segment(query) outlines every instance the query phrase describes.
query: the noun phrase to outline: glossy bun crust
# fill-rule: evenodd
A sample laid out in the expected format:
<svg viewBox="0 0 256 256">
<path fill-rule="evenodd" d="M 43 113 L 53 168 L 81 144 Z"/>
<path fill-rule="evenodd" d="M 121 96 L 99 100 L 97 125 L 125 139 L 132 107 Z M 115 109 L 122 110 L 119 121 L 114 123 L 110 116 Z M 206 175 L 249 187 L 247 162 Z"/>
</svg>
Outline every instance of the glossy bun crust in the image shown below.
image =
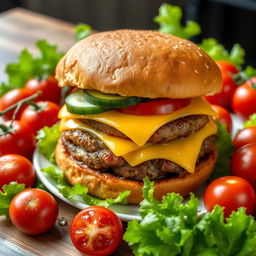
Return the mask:
<svg viewBox="0 0 256 256">
<path fill-rule="evenodd" d="M 87 186 L 90 194 L 103 199 L 110 198 L 116 198 L 120 192 L 128 190 L 132 192 L 127 200 L 129 204 L 138 204 L 143 200 L 142 195 L 142 191 L 143 183 L 138 181 L 133 180 L 123 179 L 108 173 L 102 172 L 97 172 L 81 164 L 75 160 L 67 153 L 60 140 L 59 141 L 56 150 L 56 160 L 59 167 L 63 170 L 68 181 L 73 185 L 77 183 Z M 155 190 L 154 195 L 156 199 L 161 200 L 163 196 L 170 192 L 175 192 L 185 196 L 189 195 L 189 193 L 194 191 L 208 179 L 213 169 L 217 156 L 216 150 L 209 157 L 209 158 L 197 165 L 195 173 L 186 175 L 185 177 L 181 177 L 162 180 L 155 182 Z"/>
<path fill-rule="evenodd" d="M 94 34 L 80 41 L 73 46 L 59 62 L 56 69 L 56 76 L 60 86 L 68 85 L 83 88 L 93 89 L 108 93 L 112 93 L 127 96 L 136 96 L 152 98 L 159 98 L 163 97 L 172 98 L 188 98 L 214 94 L 220 92 L 222 86 L 221 73 L 219 69 L 213 60 L 197 46 L 192 42 L 170 35 L 154 31 L 132 30 L 117 30 Z"/>
</svg>

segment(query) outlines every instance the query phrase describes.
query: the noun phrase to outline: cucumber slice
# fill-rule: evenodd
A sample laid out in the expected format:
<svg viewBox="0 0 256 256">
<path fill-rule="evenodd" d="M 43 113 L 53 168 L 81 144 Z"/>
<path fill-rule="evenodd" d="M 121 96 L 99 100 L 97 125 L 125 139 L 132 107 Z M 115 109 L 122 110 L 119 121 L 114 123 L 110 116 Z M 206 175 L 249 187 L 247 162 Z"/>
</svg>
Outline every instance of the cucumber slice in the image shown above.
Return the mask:
<svg viewBox="0 0 256 256">
<path fill-rule="evenodd" d="M 65 101 L 67 108 L 67 110 L 71 113 L 81 115 L 85 115 L 96 114 L 104 112 L 109 111 L 112 109 L 110 108 L 103 107 L 89 103 L 85 98 L 85 94 L 84 91 L 79 89 L 80 90 L 77 90 L 68 96 L 66 97 Z"/>
<path fill-rule="evenodd" d="M 145 98 L 143 98 L 132 96 L 134 97 L 127 96 L 123 96 L 112 94 L 103 93 L 95 90 L 91 90 L 87 89 L 88 90 L 84 90 L 86 99 L 89 103 L 97 105 L 102 107 L 106 107 L 117 108 L 131 106 L 141 102 L 145 100 Z"/>
</svg>

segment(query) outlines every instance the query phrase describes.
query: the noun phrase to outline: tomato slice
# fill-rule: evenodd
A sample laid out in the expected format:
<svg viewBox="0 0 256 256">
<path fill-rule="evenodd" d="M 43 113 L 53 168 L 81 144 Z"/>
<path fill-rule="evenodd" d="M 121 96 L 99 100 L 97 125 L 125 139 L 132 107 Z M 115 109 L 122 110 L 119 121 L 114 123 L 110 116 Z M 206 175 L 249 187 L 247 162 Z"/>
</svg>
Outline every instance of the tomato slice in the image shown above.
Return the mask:
<svg viewBox="0 0 256 256">
<path fill-rule="evenodd" d="M 119 111 L 127 114 L 136 115 L 157 115 L 168 114 L 176 111 L 189 105 L 191 101 L 190 99 L 170 99 L 162 98 L 160 99 L 154 99 L 131 106 L 117 109 L 119 110 Z"/>
<path fill-rule="evenodd" d="M 73 220 L 71 225 L 70 232 L 71 239 L 74 245 L 79 251 L 88 255 L 95 256 L 104 256 L 109 255 L 114 252 L 121 243 L 123 231 L 122 224 L 119 218 L 110 210 L 104 207 L 98 206 L 92 206 L 82 210 L 77 214 Z"/>
</svg>

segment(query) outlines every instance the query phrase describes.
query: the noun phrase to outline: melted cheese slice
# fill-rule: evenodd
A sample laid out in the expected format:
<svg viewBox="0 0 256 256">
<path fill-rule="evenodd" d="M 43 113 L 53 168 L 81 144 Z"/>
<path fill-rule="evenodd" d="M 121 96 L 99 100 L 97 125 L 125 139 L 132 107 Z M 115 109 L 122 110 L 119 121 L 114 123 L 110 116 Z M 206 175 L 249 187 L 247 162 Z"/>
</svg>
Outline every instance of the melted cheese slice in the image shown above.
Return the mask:
<svg viewBox="0 0 256 256">
<path fill-rule="evenodd" d="M 89 132 L 93 134 L 98 138 L 103 141 L 106 146 L 117 156 L 121 156 L 126 154 L 139 148 L 140 147 L 133 142 L 129 140 L 116 137 L 108 135 L 104 133 L 98 131 L 78 120 L 74 119 L 67 119 L 69 120 L 62 119 L 60 123 L 60 131 L 68 130 L 73 129 L 80 129 Z"/>
<path fill-rule="evenodd" d="M 175 140 L 169 143 L 165 144 L 147 144 L 142 147 L 138 147 L 134 142 L 124 139 L 108 135 L 100 132 L 94 129 L 89 126 L 78 120 L 70 119 L 62 119 L 60 125 L 60 131 L 71 129 L 81 129 L 89 132 L 93 134 L 103 141 L 106 146 L 117 156 L 121 156 L 132 166 L 137 165 L 145 161 L 153 159 L 164 159 L 172 161 L 187 170 L 188 172 L 193 173 L 203 140 L 207 137 L 217 132 L 217 128 L 213 121 L 211 121 L 204 127 L 196 133 L 189 136 L 183 139 Z"/>
<path fill-rule="evenodd" d="M 206 102 L 203 98 L 194 98 L 189 105 L 179 110 L 172 113 L 163 115 L 145 116 L 133 115 L 125 114 L 115 110 L 98 114 L 92 115 L 76 115 L 68 112 L 65 105 L 60 111 L 59 116 L 60 119 L 89 119 L 104 123 L 110 126 L 115 128 L 124 134 L 138 145 L 143 146 L 153 134 L 155 131 L 165 124 L 172 121 L 185 116 L 198 114 L 202 114 L 212 116 L 216 116 L 216 112 L 211 108 L 210 104 Z"/>
<path fill-rule="evenodd" d="M 138 149 L 127 154 L 122 156 L 131 166 L 137 165 L 145 161 L 155 159 L 166 159 L 171 161 L 177 164 L 182 167 L 189 172 L 193 173 L 195 169 L 197 159 L 203 142 L 205 138 L 209 136 L 217 133 L 217 129 L 216 124 L 211 120 L 206 126 L 197 132 L 183 139 L 175 140 L 169 143 L 165 144 L 148 144 Z"/>
</svg>

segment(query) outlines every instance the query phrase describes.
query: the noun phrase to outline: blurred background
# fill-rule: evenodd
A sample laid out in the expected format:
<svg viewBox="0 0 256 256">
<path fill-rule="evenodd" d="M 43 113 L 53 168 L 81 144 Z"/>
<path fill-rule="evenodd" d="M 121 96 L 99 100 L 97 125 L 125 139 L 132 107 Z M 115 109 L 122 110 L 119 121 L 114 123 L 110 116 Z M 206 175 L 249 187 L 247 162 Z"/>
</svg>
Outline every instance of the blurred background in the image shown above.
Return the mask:
<svg viewBox="0 0 256 256">
<path fill-rule="evenodd" d="M 256 17 L 256 0 L 168 0 L 163 1 L 157 0 L 1 0 L 0 8 L 0 12 L 16 7 L 21 7 L 73 23 L 77 23 L 81 22 L 89 24 L 95 29 L 101 31 L 122 28 L 147 29 L 154 29 L 159 28 L 157 24 L 153 22 L 153 18 L 157 15 L 159 6 L 165 2 L 181 6 L 184 12 L 184 20 L 193 20 L 198 22 L 202 28 L 202 33 L 193 40 L 200 43 L 201 38 L 214 37 L 228 49 L 230 49 L 234 43 L 239 43 L 246 50 L 246 60 L 247 64 L 256 65 L 256 41 L 255 37 Z"/>
</svg>

